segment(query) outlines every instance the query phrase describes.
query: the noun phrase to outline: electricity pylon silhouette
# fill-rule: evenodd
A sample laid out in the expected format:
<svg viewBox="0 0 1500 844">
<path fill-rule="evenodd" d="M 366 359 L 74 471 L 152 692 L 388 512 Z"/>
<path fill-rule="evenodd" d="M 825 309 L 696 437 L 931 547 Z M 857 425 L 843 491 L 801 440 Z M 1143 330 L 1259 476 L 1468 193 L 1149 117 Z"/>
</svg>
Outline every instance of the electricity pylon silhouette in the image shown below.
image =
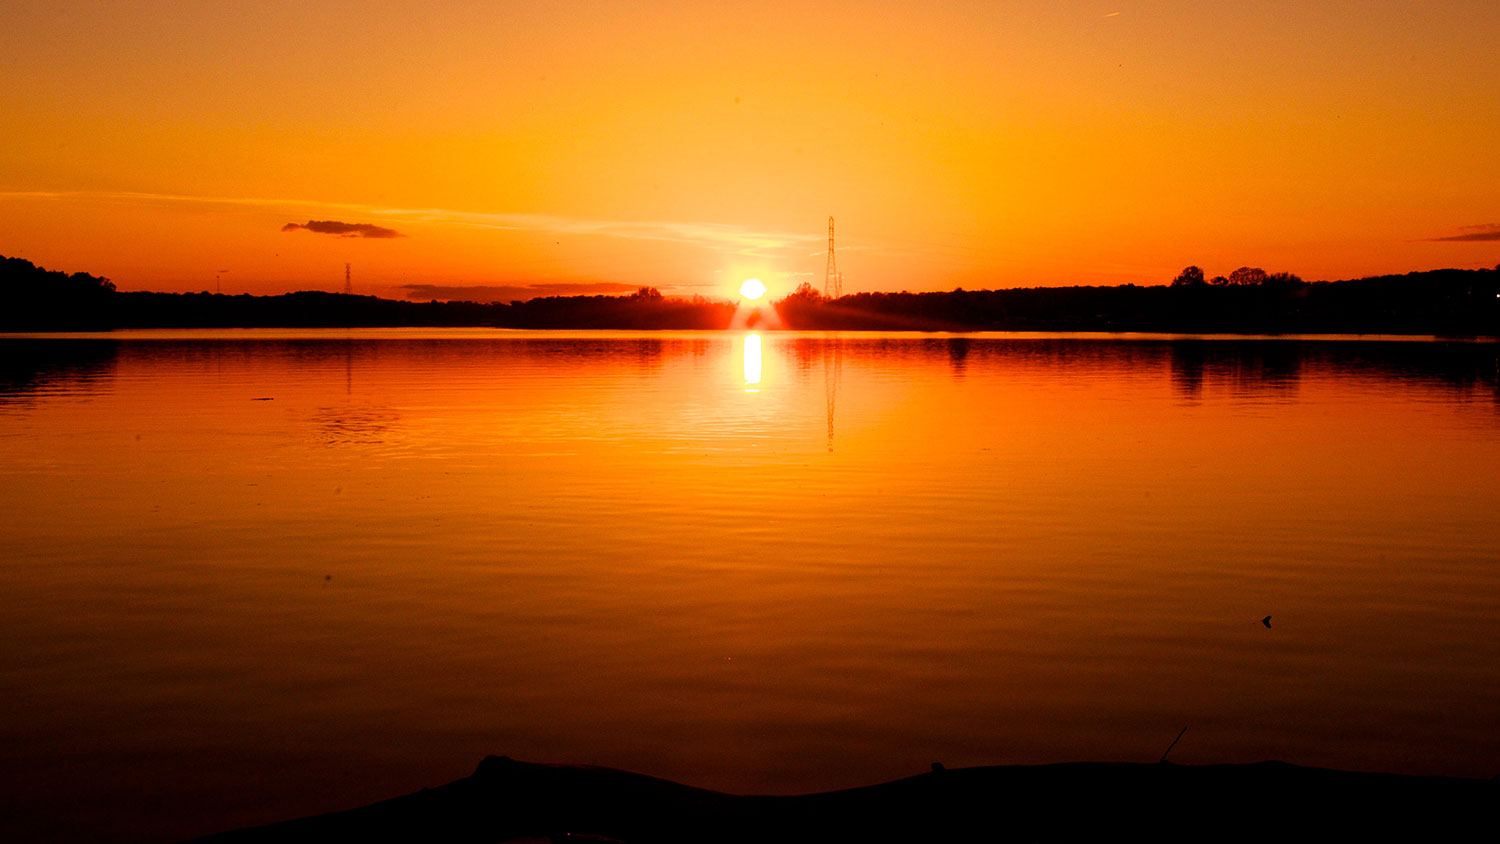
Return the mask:
<svg viewBox="0 0 1500 844">
<path fill-rule="evenodd" d="M 842 276 L 836 269 L 834 234 L 834 218 L 830 216 L 828 222 L 828 237 L 827 260 L 823 290 L 825 298 L 836 299 L 842 297 Z"/>
</svg>

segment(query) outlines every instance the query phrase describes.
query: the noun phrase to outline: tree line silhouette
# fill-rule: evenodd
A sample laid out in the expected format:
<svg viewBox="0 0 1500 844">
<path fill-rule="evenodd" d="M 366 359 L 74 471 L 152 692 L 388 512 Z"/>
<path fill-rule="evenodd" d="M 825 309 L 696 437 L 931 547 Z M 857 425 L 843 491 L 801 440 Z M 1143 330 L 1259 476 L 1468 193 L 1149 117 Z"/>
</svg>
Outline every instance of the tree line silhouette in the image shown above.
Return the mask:
<svg viewBox="0 0 1500 844">
<path fill-rule="evenodd" d="M 1243 267 L 1209 281 L 1200 267 L 1188 266 L 1168 285 L 1081 286 L 914 293 L 856 293 L 830 301 L 806 283 L 778 304 L 780 315 L 792 327 L 826 329 L 1015 330 L 1192 333 L 1356 333 L 1467 335 L 1500 335 L 1500 268 L 1477 270 L 1446 269 L 1330 282 L 1307 282 L 1289 273 L 1268 273 L 1259 268 Z"/>
<path fill-rule="evenodd" d="M 1500 268 L 1477 270 L 1446 269 L 1330 282 L 1306 282 L 1294 275 L 1247 267 L 1208 280 L 1200 267 L 1188 266 L 1167 285 L 1090 286 L 852 294 L 830 300 L 806 283 L 773 305 L 784 324 L 792 328 L 816 330 L 1004 330 L 1198 333 L 1353 333 L 1500 335 Z M 2 258 L 0 268 L 0 331 L 44 331 L 168 327 L 327 327 L 484 326 L 544 329 L 719 329 L 729 326 L 739 305 L 717 299 L 668 297 L 652 286 L 624 296 L 558 296 L 511 302 L 407 301 L 313 291 L 267 296 L 117 291 L 108 279 L 83 273 L 51 272 L 18 258 Z"/>
<path fill-rule="evenodd" d="M 0 256 L 0 330 L 16 331 L 21 330 L 90 330 L 110 327 L 109 313 L 116 290 L 115 285 L 107 279 L 80 272 L 70 274 L 42 269 L 23 259 Z"/>
</svg>

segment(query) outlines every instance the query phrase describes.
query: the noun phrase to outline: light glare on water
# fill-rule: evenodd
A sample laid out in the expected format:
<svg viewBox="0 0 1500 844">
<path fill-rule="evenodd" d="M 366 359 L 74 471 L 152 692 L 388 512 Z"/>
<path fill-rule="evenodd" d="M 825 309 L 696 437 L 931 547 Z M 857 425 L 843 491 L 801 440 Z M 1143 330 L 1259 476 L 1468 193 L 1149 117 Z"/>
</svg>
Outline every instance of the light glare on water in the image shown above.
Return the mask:
<svg viewBox="0 0 1500 844">
<path fill-rule="evenodd" d="M 744 379 L 747 386 L 747 391 L 758 391 L 754 389 L 760 384 L 762 368 L 761 339 L 759 334 L 746 334 L 743 340 L 744 372 Z"/>
</svg>

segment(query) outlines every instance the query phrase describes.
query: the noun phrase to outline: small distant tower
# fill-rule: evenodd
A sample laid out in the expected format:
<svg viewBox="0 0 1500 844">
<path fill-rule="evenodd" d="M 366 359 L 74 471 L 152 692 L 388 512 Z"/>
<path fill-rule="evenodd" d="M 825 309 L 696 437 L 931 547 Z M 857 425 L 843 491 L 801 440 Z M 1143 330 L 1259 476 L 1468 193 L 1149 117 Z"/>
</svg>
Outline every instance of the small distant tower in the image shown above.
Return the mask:
<svg viewBox="0 0 1500 844">
<path fill-rule="evenodd" d="M 825 298 L 836 299 L 842 297 L 842 275 L 836 270 L 834 232 L 834 218 L 830 216 L 828 222 L 828 239 L 827 260 L 823 290 Z"/>
<path fill-rule="evenodd" d="M 346 262 L 345 269 L 345 278 L 344 289 L 343 291 L 345 295 L 352 295 L 351 264 Z"/>
</svg>

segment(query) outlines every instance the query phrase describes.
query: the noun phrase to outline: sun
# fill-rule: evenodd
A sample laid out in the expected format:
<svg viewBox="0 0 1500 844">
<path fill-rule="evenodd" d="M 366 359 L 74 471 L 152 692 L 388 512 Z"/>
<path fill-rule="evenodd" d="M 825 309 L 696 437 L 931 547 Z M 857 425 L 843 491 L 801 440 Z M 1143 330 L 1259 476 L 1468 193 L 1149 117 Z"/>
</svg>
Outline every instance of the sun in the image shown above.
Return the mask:
<svg viewBox="0 0 1500 844">
<path fill-rule="evenodd" d="M 756 300 L 764 296 L 767 291 L 765 284 L 758 278 L 749 278 L 741 283 L 739 290 L 740 295 L 747 300 Z"/>
</svg>

